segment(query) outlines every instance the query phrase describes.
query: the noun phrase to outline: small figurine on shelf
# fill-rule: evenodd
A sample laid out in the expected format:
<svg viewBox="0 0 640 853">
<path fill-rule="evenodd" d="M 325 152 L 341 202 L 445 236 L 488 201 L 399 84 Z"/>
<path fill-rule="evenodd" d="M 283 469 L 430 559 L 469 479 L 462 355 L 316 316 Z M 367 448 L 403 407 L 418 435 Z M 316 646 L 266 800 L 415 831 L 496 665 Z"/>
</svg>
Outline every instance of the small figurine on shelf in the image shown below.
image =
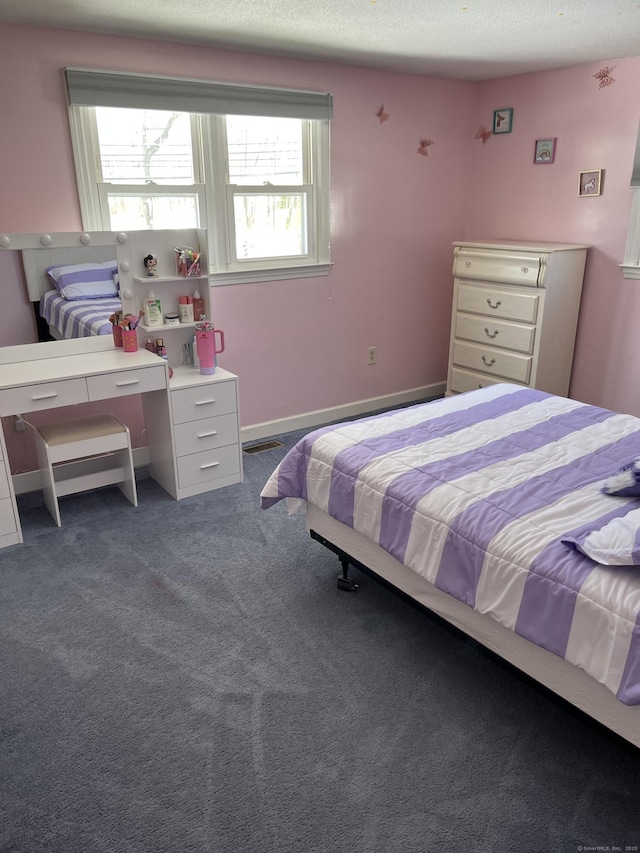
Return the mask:
<svg viewBox="0 0 640 853">
<path fill-rule="evenodd" d="M 148 254 L 143 261 L 145 267 L 147 271 L 147 276 L 154 277 L 158 277 L 157 266 L 157 257 L 153 254 Z"/>
</svg>

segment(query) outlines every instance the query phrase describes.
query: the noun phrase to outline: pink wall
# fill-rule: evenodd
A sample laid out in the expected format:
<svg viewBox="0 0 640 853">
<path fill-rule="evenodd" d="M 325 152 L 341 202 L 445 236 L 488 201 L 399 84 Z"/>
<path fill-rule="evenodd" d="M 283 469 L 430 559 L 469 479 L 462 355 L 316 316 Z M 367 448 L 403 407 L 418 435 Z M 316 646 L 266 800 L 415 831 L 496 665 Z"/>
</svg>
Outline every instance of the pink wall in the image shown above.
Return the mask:
<svg viewBox="0 0 640 853">
<path fill-rule="evenodd" d="M 570 394 L 574 398 L 640 416 L 640 363 L 636 339 L 640 318 L 640 281 L 625 280 L 618 265 L 623 261 L 632 197 L 629 185 L 640 115 L 638 104 L 640 56 L 487 82 L 478 86 L 472 132 L 481 124 L 491 128 L 493 109 L 514 107 L 513 133 L 491 137 L 486 144 L 474 140 L 465 236 L 542 239 L 590 244 Z M 603 194 L 597 198 L 578 197 L 578 172 L 604 168 Z M 552 165 L 532 164 L 535 138 L 557 137 L 556 159 Z M 601 89 L 593 75 L 604 66 L 613 66 L 614 83 Z"/>
<path fill-rule="evenodd" d="M 329 91 L 333 93 L 331 218 L 333 267 L 329 277 L 214 288 L 214 320 L 226 333 L 227 350 L 220 363 L 240 376 L 242 421 L 245 426 L 440 382 L 445 378 L 451 297 L 451 241 L 460 237 L 527 238 L 589 243 L 590 249 L 571 392 L 579 399 L 640 415 L 640 374 L 634 333 L 640 319 L 640 290 L 636 282 L 624 280 L 618 267 L 623 257 L 631 200 L 628 184 L 638 124 L 636 101 L 640 57 L 476 84 L 133 39 L 0 25 L 0 106 L 2 110 L 0 231 L 76 230 L 81 227 L 61 72 L 65 64 Z M 6 260 L 0 268 L 4 304 L 13 310 L 0 312 L 0 344 L 10 343 L 8 336 L 33 327 L 23 283 L 6 271 Z M 513 132 L 482 143 L 473 139 L 479 123 L 490 127 L 494 108 L 514 107 Z M 577 196 L 578 171 L 605 168 L 604 195 L 589 200 Z M 532 165 L 535 138 L 557 136 L 556 162 L 551 165 Z M 615 84 L 600 90 L 593 74 L 604 64 L 614 65 Z M 422 136 L 434 140 L 426 159 L 415 152 Z M 378 346 L 378 366 L 366 365 L 367 347 Z M 382 103 L 392 117 L 381 126 L 374 113 Z M 130 424 L 143 442 L 142 423 Z"/>
<path fill-rule="evenodd" d="M 66 65 L 125 70 L 328 91 L 334 94 L 335 116 L 331 132 L 331 190 L 332 272 L 327 277 L 216 288 L 213 292 L 214 320 L 225 331 L 227 350 L 220 364 L 239 375 L 243 426 L 441 382 L 445 376 L 451 291 L 450 243 L 462 233 L 471 144 L 468 129 L 475 88 L 473 84 L 188 46 L 0 24 L 0 75 L 7 83 L 0 91 L 2 116 L 11 116 L 10 132 L 0 135 L 0 162 L 5 164 L 0 202 L 0 231 L 76 230 L 81 227 L 61 69 Z M 426 158 L 416 154 L 421 136 L 435 140 Z M 367 347 L 378 346 L 378 365 L 367 366 Z M 392 117 L 381 126 L 375 114 L 382 102 Z"/>
</svg>

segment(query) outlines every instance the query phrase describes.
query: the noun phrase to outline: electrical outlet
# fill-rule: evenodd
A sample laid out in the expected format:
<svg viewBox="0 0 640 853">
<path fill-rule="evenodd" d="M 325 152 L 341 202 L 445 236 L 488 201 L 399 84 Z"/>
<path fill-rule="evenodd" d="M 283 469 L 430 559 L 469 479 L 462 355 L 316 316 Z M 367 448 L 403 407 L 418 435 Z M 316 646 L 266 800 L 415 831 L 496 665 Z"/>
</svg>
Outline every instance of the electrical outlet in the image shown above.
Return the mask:
<svg viewBox="0 0 640 853">
<path fill-rule="evenodd" d="M 369 347 L 368 352 L 368 365 L 375 365 L 377 362 L 377 347 Z"/>
<path fill-rule="evenodd" d="M 19 414 L 14 417 L 14 425 L 16 431 L 26 431 L 26 423 Z"/>
</svg>

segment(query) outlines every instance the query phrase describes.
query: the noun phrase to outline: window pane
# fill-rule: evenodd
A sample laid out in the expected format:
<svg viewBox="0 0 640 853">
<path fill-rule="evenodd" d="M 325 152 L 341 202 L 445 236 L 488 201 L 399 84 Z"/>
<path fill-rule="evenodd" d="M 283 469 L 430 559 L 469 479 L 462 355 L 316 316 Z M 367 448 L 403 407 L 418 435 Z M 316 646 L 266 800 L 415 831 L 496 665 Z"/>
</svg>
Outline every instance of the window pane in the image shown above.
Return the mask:
<svg viewBox="0 0 640 853">
<path fill-rule="evenodd" d="M 285 195 L 262 195 L 234 194 L 234 211 L 236 238 L 236 254 L 238 259 L 246 259 L 285 256 L 303 256 L 307 254 L 306 219 L 306 193 Z"/>
<path fill-rule="evenodd" d="M 226 116 L 227 132 L 229 183 L 240 185 L 261 185 L 267 183 L 278 185 L 296 185 L 304 183 L 303 164 L 303 122 L 298 119 L 238 116 Z"/>
<path fill-rule="evenodd" d="M 196 196 L 120 196 L 110 193 L 108 197 L 111 230 L 174 229 L 199 227 L 198 200 Z"/>
<path fill-rule="evenodd" d="M 159 184 L 194 184 L 190 118 L 188 114 L 162 111 L 96 107 L 96 115 L 101 162 L 104 182 L 132 184 L 152 181 Z"/>
</svg>

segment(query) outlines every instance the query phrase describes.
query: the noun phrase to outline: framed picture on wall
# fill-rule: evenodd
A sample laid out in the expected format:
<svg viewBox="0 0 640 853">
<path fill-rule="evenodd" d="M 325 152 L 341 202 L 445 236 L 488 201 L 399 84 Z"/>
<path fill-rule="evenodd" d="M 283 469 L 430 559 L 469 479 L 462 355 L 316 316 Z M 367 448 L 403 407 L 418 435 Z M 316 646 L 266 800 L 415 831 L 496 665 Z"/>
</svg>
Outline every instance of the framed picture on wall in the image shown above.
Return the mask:
<svg viewBox="0 0 640 853">
<path fill-rule="evenodd" d="M 579 173 L 579 196 L 598 196 L 601 194 L 602 174 L 602 170 L 591 170 L 587 171 L 583 171 Z"/>
<path fill-rule="evenodd" d="M 537 139 L 535 142 L 534 157 L 533 164 L 549 164 L 554 162 L 555 152 L 556 138 L 549 138 L 545 139 Z"/>
<path fill-rule="evenodd" d="M 506 109 L 495 110 L 493 116 L 493 133 L 496 134 L 510 133 L 512 131 L 513 117 L 513 108 L 504 108 Z"/>
</svg>

